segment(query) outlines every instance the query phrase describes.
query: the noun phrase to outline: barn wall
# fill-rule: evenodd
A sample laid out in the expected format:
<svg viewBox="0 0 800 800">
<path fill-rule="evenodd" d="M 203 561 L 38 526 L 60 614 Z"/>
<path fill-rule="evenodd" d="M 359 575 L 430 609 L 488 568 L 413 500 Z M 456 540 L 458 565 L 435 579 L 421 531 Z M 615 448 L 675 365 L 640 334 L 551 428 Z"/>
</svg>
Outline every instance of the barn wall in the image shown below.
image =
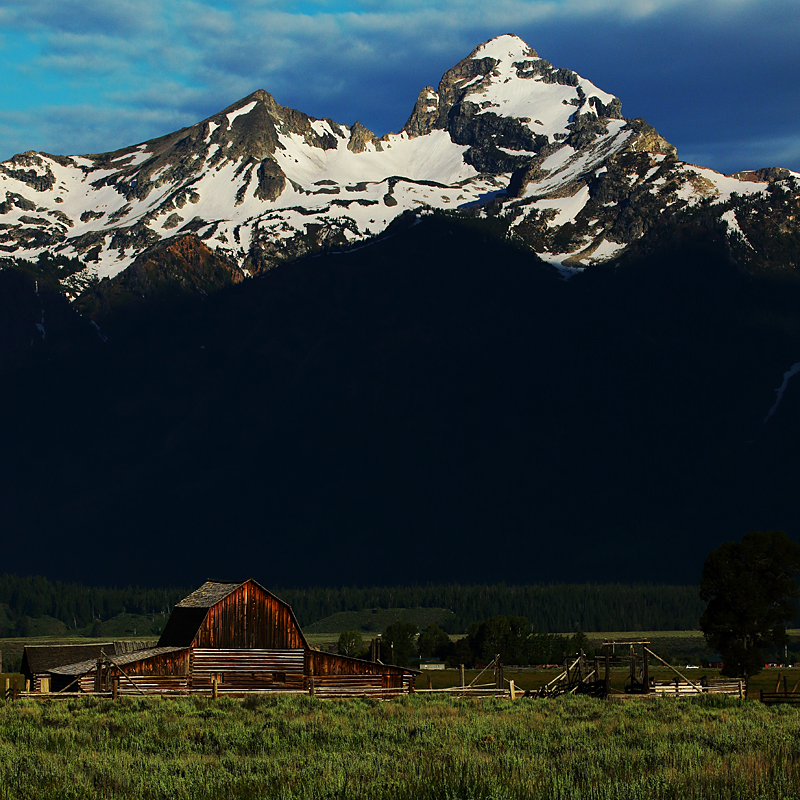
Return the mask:
<svg viewBox="0 0 800 800">
<path fill-rule="evenodd" d="M 381 678 L 382 688 L 401 688 L 404 684 L 404 676 L 411 675 L 401 667 L 380 664 L 343 656 L 311 650 L 306 650 L 306 673 L 310 676 L 326 678 L 337 676 L 377 676 Z M 365 681 L 364 686 L 371 685 L 370 681 Z"/>
<path fill-rule="evenodd" d="M 128 663 L 123 666 L 124 672 L 130 676 L 188 676 L 190 672 L 190 650 L 186 650 L 150 656 L 141 660 Z M 109 669 L 111 674 L 119 674 L 119 669 L 113 666 Z"/>
<path fill-rule="evenodd" d="M 290 607 L 251 582 L 241 586 L 210 608 L 193 641 L 193 647 L 208 649 L 296 649 L 305 647 L 304 639 Z"/>
<path fill-rule="evenodd" d="M 254 690 L 304 690 L 306 682 L 304 675 L 304 649 L 278 650 L 245 650 L 195 649 L 192 654 L 192 689 L 211 689 L 212 679 L 216 678 L 219 691 Z"/>
</svg>

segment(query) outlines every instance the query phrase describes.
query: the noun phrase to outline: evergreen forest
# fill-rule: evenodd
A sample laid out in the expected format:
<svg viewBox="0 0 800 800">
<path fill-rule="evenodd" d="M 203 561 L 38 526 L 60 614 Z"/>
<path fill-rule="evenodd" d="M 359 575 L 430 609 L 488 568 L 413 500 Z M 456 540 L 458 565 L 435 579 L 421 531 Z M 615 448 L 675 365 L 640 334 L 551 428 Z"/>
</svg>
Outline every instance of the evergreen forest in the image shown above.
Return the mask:
<svg viewBox="0 0 800 800">
<path fill-rule="evenodd" d="M 637 584 L 546 584 L 512 586 L 500 583 L 489 585 L 428 585 L 424 586 L 269 588 L 292 606 L 301 625 L 305 627 L 339 612 L 394 608 L 447 608 L 455 614 L 444 626 L 447 633 L 464 633 L 473 624 L 498 616 L 527 618 L 533 630 L 544 632 L 661 630 L 696 630 L 703 607 L 696 586 Z M 106 621 L 120 614 L 165 615 L 192 589 L 186 587 L 152 588 L 135 586 L 105 587 L 53 581 L 41 576 L 20 576 L 3 573 L 0 577 L 0 637 L 26 636 L 32 620 L 48 617 L 61 621 L 71 630 L 84 631 L 97 620 Z"/>
</svg>

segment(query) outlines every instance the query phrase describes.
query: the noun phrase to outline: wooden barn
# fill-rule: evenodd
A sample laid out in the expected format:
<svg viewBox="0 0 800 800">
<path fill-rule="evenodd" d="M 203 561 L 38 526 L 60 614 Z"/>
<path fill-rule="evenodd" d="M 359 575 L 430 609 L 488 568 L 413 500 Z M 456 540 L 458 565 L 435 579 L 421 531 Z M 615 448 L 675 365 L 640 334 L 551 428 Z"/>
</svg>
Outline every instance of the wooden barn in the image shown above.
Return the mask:
<svg viewBox="0 0 800 800">
<path fill-rule="evenodd" d="M 240 695 L 253 692 L 296 691 L 327 697 L 339 697 L 368 694 L 382 696 L 412 691 L 416 672 L 406 668 L 321 652 L 309 646 L 290 606 L 251 579 L 243 582 L 207 582 L 175 606 L 156 647 L 116 656 L 105 652 L 103 656 L 51 669 L 53 690 L 93 692 L 114 690 L 126 694 L 214 693 Z"/>
</svg>

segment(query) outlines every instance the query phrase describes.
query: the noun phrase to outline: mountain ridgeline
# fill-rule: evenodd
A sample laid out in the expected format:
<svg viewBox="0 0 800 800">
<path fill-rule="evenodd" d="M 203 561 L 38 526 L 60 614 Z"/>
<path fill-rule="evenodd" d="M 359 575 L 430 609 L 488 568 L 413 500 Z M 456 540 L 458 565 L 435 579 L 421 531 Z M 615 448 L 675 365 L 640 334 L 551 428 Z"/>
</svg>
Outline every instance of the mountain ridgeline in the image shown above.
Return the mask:
<svg viewBox="0 0 800 800">
<path fill-rule="evenodd" d="M 419 96 L 401 133 L 378 137 L 361 125 L 309 118 L 259 91 L 187 129 L 113 153 L 67 157 L 28 152 L 0 164 L 6 200 L 0 204 L 0 366 L 4 456 L 0 481 L 7 569 L 96 584 L 191 585 L 210 574 L 242 575 L 243 564 L 256 564 L 270 586 L 643 581 L 694 584 L 708 551 L 757 527 L 800 532 L 797 502 L 800 370 L 800 176 L 775 166 L 726 176 L 686 162 L 646 121 L 623 118 L 621 101 L 570 70 L 554 67 L 515 36 L 501 36 L 480 46 Z"/>
</svg>

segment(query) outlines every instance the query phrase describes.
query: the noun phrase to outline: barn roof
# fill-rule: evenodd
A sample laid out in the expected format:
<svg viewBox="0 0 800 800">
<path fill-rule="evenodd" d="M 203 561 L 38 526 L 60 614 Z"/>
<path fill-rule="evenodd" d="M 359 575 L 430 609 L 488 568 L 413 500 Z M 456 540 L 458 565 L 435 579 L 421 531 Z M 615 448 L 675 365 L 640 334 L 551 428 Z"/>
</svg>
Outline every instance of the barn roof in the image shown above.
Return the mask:
<svg viewBox="0 0 800 800">
<path fill-rule="evenodd" d="M 186 608 L 210 608 L 247 582 L 248 581 L 230 582 L 206 581 L 203 585 L 179 602 L 175 607 Z"/>
<path fill-rule="evenodd" d="M 187 649 L 183 647 L 156 647 L 117 656 L 108 654 L 113 664 L 123 667 L 129 664 L 147 659 L 156 656 Z M 95 669 L 98 657 L 65 665 L 48 670 L 48 673 L 73 677 L 83 675 Z"/>
<path fill-rule="evenodd" d="M 23 654 L 22 671 L 27 675 L 42 674 L 48 672 L 53 668 L 87 659 L 97 659 L 103 649 L 114 652 L 114 643 L 110 642 L 86 644 L 25 645 Z"/>
<path fill-rule="evenodd" d="M 201 626 L 210 608 L 222 600 L 246 582 L 242 581 L 237 582 L 208 581 L 175 605 L 159 640 L 159 646 L 186 646 L 190 645 Z"/>
</svg>

